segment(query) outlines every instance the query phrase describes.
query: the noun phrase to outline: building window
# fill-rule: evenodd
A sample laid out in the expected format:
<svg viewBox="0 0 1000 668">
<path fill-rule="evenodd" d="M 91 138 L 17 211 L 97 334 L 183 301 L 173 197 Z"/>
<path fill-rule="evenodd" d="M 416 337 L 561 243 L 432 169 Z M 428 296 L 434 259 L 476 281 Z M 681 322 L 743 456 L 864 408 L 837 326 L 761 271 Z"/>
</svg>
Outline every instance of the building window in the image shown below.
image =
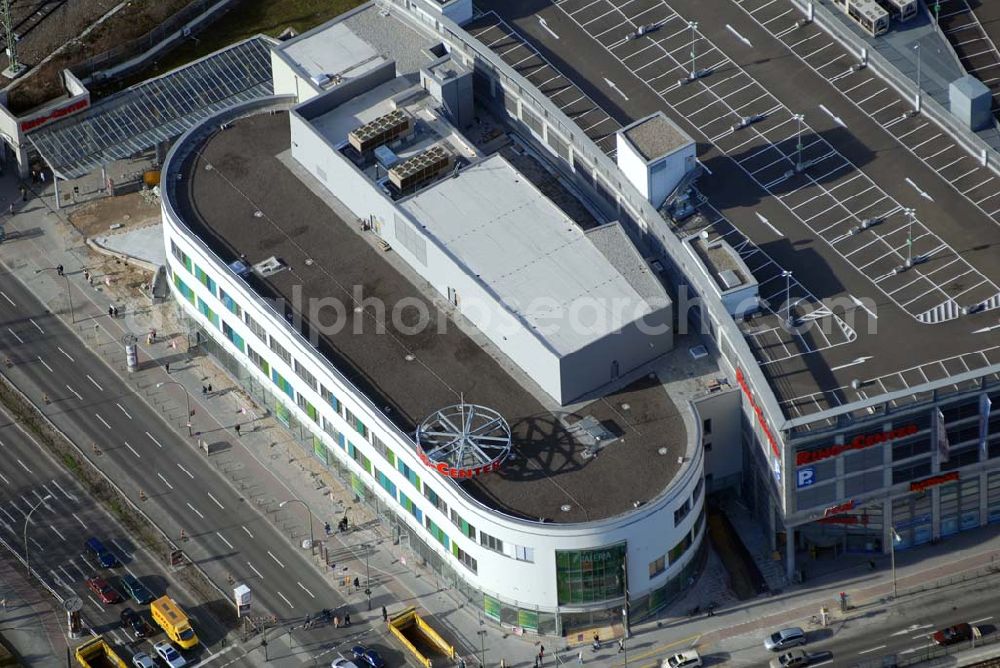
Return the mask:
<svg viewBox="0 0 1000 668">
<path fill-rule="evenodd" d="M 423 494 L 432 504 L 436 508 L 443 513 L 447 514 L 448 510 L 446 504 L 432 488 L 428 484 L 424 483 L 423 488 Z"/>
<path fill-rule="evenodd" d="M 219 299 L 228 310 L 239 318 L 242 318 L 242 309 L 238 303 L 222 289 L 219 288 Z"/>
<path fill-rule="evenodd" d="M 463 519 L 457 511 L 453 508 L 450 513 L 450 518 L 453 524 L 461 530 L 462 534 L 471 539 L 476 541 L 476 528 Z"/>
<path fill-rule="evenodd" d="M 429 516 L 424 519 L 426 529 L 447 549 L 450 548 L 450 540 L 446 533 L 432 521 Z"/>
<path fill-rule="evenodd" d="M 331 422 L 324 417 L 322 421 L 324 431 L 334 438 L 343 450 L 345 447 L 345 437 L 335 428 Z"/>
<path fill-rule="evenodd" d="M 346 421 L 360 434 L 367 439 L 368 435 L 368 429 L 360 419 L 358 419 L 345 405 L 344 410 L 344 416 Z"/>
<path fill-rule="evenodd" d="M 290 353 L 279 343 L 272 337 L 270 337 L 270 349 L 277 354 L 288 366 L 292 366 L 292 361 Z"/>
<path fill-rule="evenodd" d="M 171 251 L 175 258 L 185 267 L 188 272 L 192 272 L 192 262 L 188 256 L 182 251 L 179 248 L 173 240 L 171 240 Z"/>
<path fill-rule="evenodd" d="M 423 514 L 419 507 L 415 504 L 401 491 L 399 491 L 399 500 L 401 505 L 415 517 L 421 524 L 423 520 Z"/>
<path fill-rule="evenodd" d="M 254 350 L 248 346 L 246 348 L 246 352 L 251 361 L 262 371 L 267 375 L 270 375 L 270 366 L 267 360 Z"/>
<path fill-rule="evenodd" d="M 217 294 L 215 281 L 196 264 L 194 268 L 195 277 L 211 292 L 214 298 Z"/>
<path fill-rule="evenodd" d="M 242 337 L 234 331 L 230 325 L 224 321 L 222 323 L 222 330 L 227 339 L 228 339 L 242 352 L 246 352 L 245 343 Z"/>
<path fill-rule="evenodd" d="M 289 398 L 294 400 L 295 396 L 294 388 L 292 386 L 276 369 L 271 369 L 271 377 L 276 386 L 284 392 Z"/>
<path fill-rule="evenodd" d="M 479 533 L 481 545 L 491 550 L 498 552 L 503 553 L 503 543 L 504 542 L 481 531 Z"/>
<path fill-rule="evenodd" d="M 410 482 L 417 490 L 420 490 L 420 478 L 406 463 L 401 460 L 397 460 L 397 468 Z"/>
<path fill-rule="evenodd" d="M 341 403 L 337 397 L 324 386 L 320 385 L 320 393 L 323 399 L 328 402 L 331 407 L 333 407 L 334 411 L 339 415 L 341 414 Z"/>
<path fill-rule="evenodd" d="M 670 566 L 671 565 L 675 564 L 678 559 L 689 549 L 692 543 L 692 540 L 690 532 L 668 552 Z"/>
<path fill-rule="evenodd" d="M 929 457 L 921 461 L 894 467 L 892 475 L 892 484 L 897 484 L 929 476 L 931 473 L 931 463 Z"/>
<path fill-rule="evenodd" d="M 674 527 L 678 526 L 685 518 L 690 511 L 691 507 L 690 500 L 686 500 L 682 505 L 674 511 Z"/>
<path fill-rule="evenodd" d="M 198 310 L 209 320 L 216 328 L 219 328 L 220 324 L 219 316 L 215 313 L 207 303 L 199 297 L 197 301 Z"/>
<path fill-rule="evenodd" d="M 179 276 L 175 273 L 173 278 L 175 286 L 180 294 L 186 298 L 193 306 L 196 300 L 193 290 L 182 281 Z"/>
<path fill-rule="evenodd" d="M 383 473 L 376 469 L 375 476 L 379 484 L 396 500 L 397 490 L 395 484 Z"/>
<path fill-rule="evenodd" d="M 701 496 L 703 490 L 704 484 L 704 479 L 700 478 L 693 492 L 692 497 L 691 504 L 696 505 Z"/>
<path fill-rule="evenodd" d="M 388 459 L 387 454 L 388 450 L 384 443 L 377 437 L 373 434 L 370 434 L 370 441 L 372 445 L 374 450 L 384 459 Z"/>
<path fill-rule="evenodd" d="M 702 433 L 706 436 L 712 434 L 712 419 L 703 419 L 703 428 Z"/>
<path fill-rule="evenodd" d="M 367 473 L 371 474 L 373 468 L 370 460 L 352 443 L 348 441 L 347 447 L 347 451 L 350 457 L 356 461 Z"/>
<path fill-rule="evenodd" d="M 534 551 L 532 547 L 528 547 L 515 545 L 515 557 L 517 560 L 534 563 Z"/>
<path fill-rule="evenodd" d="M 666 570 L 666 555 L 662 555 L 654 561 L 649 563 L 649 578 L 652 579 L 662 573 Z"/>
<path fill-rule="evenodd" d="M 296 359 L 294 362 L 294 371 L 313 391 L 317 391 L 317 382 L 315 376 L 309 371 Z"/>
<path fill-rule="evenodd" d="M 589 550 L 578 550 L 556 551 L 556 576 L 557 600 L 560 605 L 574 605 L 596 603 L 620 598 L 625 595 L 623 572 L 626 548 L 625 542 Z"/>
<path fill-rule="evenodd" d="M 297 403 L 300 409 L 304 411 L 314 422 L 319 422 L 319 415 L 317 410 L 301 393 L 297 393 Z"/>
<path fill-rule="evenodd" d="M 464 566 L 474 573 L 478 573 L 478 565 L 476 560 L 458 546 L 457 542 L 452 542 L 452 553 Z"/>
<path fill-rule="evenodd" d="M 244 312 L 243 317 L 245 323 L 250 331 L 262 341 L 267 343 L 267 335 L 265 330 L 257 321 L 252 318 L 248 312 Z"/>
</svg>

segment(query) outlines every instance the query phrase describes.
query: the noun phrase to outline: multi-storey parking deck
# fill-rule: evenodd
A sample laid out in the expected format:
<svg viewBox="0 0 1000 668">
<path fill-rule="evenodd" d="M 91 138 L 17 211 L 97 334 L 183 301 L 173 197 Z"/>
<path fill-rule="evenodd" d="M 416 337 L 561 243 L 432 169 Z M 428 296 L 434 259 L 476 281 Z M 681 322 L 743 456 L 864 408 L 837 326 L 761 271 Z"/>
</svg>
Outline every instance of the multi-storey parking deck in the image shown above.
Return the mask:
<svg viewBox="0 0 1000 668">
<path fill-rule="evenodd" d="M 565 0 L 539 13 L 558 40 L 538 28 L 538 18 L 514 19 L 525 12 L 504 3 L 480 3 L 503 16 L 507 5 L 513 28 L 576 67 L 569 76 L 595 99 L 612 97 L 615 105 L 639 118 L 655 104 L 703 142 L 700 160 L 711 170 L 699 186 L 711 205 L 690 229 L 708 228 L 737 246 L 761 285 L 765 310 L 744 323 L 744 330 L 788 417 L 798 417 L 1000 362 L 1000 351 L 983 328 L 993 326 L 1000 303 L 999 266 L 989 249 L 1000 240 L 1000 180 L 965 153 L 937 127 L 921 117 L 903 117 L 911 107 L 869 71 L 852 72 L 850 57 L 816 26 L 793 29 L 798 16 L 784 3 L 750 0 L 729 3 L 722 19 L 717 8 L 686 0 L 637 0 L 623 4 L 600 0 Z M 572 59 L 570 54 L 601 48 L 613 62 Z M 801 329 L 790 332 L 783 326 L 789 300 Z M 742 129 L 733 128 L 744 116 L 758 119 Z M 640 26 L 654 26 L 644 37 L 633 36 Z M 694 82 L 685 81 L 693 69 L 703 75 Z M 801 90 L 810 90 L 811 101 L 803 100 Z"/>
</svg>

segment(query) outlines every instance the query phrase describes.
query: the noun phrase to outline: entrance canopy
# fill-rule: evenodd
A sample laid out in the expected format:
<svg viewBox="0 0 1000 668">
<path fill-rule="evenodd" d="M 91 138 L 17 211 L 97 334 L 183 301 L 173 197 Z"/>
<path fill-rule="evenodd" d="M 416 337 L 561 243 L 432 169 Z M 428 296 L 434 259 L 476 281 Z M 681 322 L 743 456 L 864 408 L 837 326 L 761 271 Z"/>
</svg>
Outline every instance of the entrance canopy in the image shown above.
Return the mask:
<svg viewBox="0 0 1000 668">
<path fill-rule="evenodd" d="M 57 177 L 65 179 L 78 178 L 105 164 L 127 158 L 178 136 L 208 116 L 239 103 L 271 95 L 273 90 L 270 57 L 271 40 L 258 36 L 221 50 L 165 75 L 144 82 L 95 103 L 89 110 L 44 127 L 27 136 Z"/>
</svg>

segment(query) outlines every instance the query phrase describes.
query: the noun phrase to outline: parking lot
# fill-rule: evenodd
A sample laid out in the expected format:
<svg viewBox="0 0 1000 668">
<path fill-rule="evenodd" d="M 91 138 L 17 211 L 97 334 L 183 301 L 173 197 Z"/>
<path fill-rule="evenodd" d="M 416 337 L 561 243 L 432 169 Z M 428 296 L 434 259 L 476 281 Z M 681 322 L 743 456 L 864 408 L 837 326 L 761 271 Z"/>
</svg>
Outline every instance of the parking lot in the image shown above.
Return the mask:
<svg viewBox="0 0 1000 668">
<path fill-rule="evenodd" d="M 922 116 L 906 117 L 906 113 L 913 109 L 915 101 L 902 99 L 889 85 L 869 70 L 852 71 L 850 67 L 858 61 L 815 24 L 797 28 L 795 22 L 801 15 L 789 7 L 789 3 L 772 0 L 736 0 L 736 4 L 756 23 L 786 44 L 801 62 L 825 79 L 895 138 L 913 155 L 937 173 L 959 193 L 995 222 L 1000 223 L 1000 178 L 963 150 L 935 124 Z M 1000 91 L 1000 55 L 987 43 L 975 44 L 970 42 L 978 31 L 971 23 L 972 15 L 957 13 L 966 0 L 950 0 L 942 3 L 943 29 L 960 31 L 949 38 L 961 43 L 966 55 L 962 63 L 996 91 Z"/>
<path fill-rule="evenodd" d="M 953 47 L 966 71 L 976 77 L 991 89 L 993 101 L 992 108 L 994 115 L 1000 114 L 1000 51 L 985 30 L 980 20 L 969 4 L 968 0 L 941 0 L 938 17 L 941 30 Z"/>
<path fill-rule="evenodd" d="M 634 0 L 616 5 L 606 0 L 563 0 L 558 7 L 661 98 L 673 115 L 684 118 L 734 162 L 765 191 L 782 203 L 798 223 L 827 244 L 899 307 L 924 324 L 957 318 L 962 307 L 993 308 L 1000 306 L 1000 289 L 921 222 L 919 209 L 911 218 L 902 205 L 810 128 L 808 119 L 802 120 L 699 32 L 661 0 Z M 851 83 L 840 78 L 837 84 L 864 99 L 864 104 L 884 107 L 874 110 L 901 140 L 909 140 L 920 132 L 931 132 L 925 119 L 899 120 L 898 102 L 877 100 L 888 93 L 864 70 Z M 955 145 L 933 133 L 918 148 L 933 146 L 939 160 Z M 786 14 L 787 4 L 752 0 L 773 13 L 784 26 L 795 20 Z M 819 42 L 807 48 L 807 58 L 835 59 L 834 47 Z M 971 160 L 964 154 L 953 156 L 954 165 L 940 167 L 938 171 L 950 175 L 953 169 L 964 169 Z M 981 173 L 984 184 L 975 184 L 968 192 L 993 186 L 991 173 Z M 979 171 L 973 164 L 968 174 L 956 174 L 952 182 L 963 182 Z M 742 117 L 758 118 L 741 130 L 734 127 Z M 641 26 L 651 27 L 642 38 L 627 38 Z M 692 69 L 703 74 L 696 81 L 685 81 Z M 909 259 L 914 267 L 902 270 Z M 872 92 L 859 92 L 868 85 Z"/>
<path fill-rule="evenodd" d="M 608 155 L 614 157 L 616 152 L 615 133 L 621 126 L 578 87 L 560 72 L 531 45 L 501 18 L 491 11 L 481 15 L 464 26 L 467 31 L 492 50 L 541 91 Z"/>
</svg>

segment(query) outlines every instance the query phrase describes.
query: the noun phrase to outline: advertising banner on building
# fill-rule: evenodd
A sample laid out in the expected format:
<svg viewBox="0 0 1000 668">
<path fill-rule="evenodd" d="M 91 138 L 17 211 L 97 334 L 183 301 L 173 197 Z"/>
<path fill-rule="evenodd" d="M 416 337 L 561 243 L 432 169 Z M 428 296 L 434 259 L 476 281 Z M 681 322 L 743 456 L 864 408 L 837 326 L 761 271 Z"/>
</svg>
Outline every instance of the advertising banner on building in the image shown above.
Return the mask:
<svg viewBox="0 0 1000 668">
<path fill-rule="evenodd" d="M 942 412 L 939 408 L 936 413 L 936 417 L 937 447 L 940 463 L 948 463 L 950 455 L 950 447 L 944 417 Z"/>
<path fill-rule="evenodd" d="M 982 461 L 988 459 L 988 446 L 987 441 L 989 433 L 989 420 L 991 408 L 991 401 L 988 395 L 982 394 L 980 400 L 980 434 L 979 441 Z"/>
</svg>

